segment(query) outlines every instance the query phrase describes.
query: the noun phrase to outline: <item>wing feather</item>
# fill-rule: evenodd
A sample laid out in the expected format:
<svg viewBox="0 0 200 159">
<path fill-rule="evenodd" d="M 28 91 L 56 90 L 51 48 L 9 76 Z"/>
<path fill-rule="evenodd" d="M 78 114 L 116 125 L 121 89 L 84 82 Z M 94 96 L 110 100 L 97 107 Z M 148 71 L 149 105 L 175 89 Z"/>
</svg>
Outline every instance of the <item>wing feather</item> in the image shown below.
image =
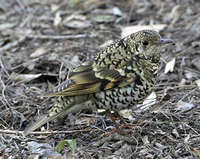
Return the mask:
<svg viewBox="0 0 200 159">
<path fill-rule="evenodd" d="M 124 72 L 127 68 L 127 67 L 131 65 L 130 61 L 126 62 L 121 60 L 118 61 L 114 61 L 122 68 L 116 68 L 112 69 L 108 67 L 110 65 L 104 65 L 96 63 L 92 61 L 86 62 L 84 63 L 80 66 L 74 69 L 69 75 L 68 80 L 67 80 L 55 88 L 55 89 L 44 94 L 44 96 L 70 96 L 83 95 L 97 92 L 112 89 L 118 87 L 122 87 L 127 85 L 133 82 L 137 79 L 137 75 L 129 76 L 127 77 L 123 72 L 122 74 L 122 69 Z M 120 64 L 119 61 L 121 62 Z"/>
</svg>

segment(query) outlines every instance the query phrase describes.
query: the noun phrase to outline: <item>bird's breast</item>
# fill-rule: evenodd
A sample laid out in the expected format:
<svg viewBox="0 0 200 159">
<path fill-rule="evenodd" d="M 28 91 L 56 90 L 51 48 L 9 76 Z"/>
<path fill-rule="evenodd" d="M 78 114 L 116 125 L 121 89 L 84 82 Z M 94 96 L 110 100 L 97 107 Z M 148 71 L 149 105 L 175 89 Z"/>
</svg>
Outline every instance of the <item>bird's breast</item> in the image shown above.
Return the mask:
<svg viewBox="0 0 200 159">
<path fill-rule="evenodd" d="M 145 98 L 150 92 L 152 88 L 155 84 L 155 80 L 145 81 L 144 82 L 141 78 L 140 82 L 139 80 L 137 80 L 129 85 L 128 85 L 124 87 L 119 87 L 112 90 L 103 91 L 95 93 L 95 102 L 94 102 L 98 109 L 103 109 L 116 111 L 124 109 L 130 108 L 139 103 L 142 103 Z"/>
</svg>

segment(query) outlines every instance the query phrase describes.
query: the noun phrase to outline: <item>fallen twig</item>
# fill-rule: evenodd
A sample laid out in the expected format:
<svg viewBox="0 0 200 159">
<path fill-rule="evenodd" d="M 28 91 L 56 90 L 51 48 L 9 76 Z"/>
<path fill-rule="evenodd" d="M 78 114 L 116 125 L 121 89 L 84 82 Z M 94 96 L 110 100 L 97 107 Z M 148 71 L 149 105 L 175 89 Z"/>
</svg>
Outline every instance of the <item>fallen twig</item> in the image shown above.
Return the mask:
<svg viewBox="0 0 200 159">
<path fill-rule="evenodd" d="M 72 35 L 64 35 L 66 36 L 62 35 L 57 36 L 55 35 L 56 36 L 50 35 L 38 35 L 31 34 L 27 35 L 28 38 L 32 38 L 45 39 L 77 39 L 81 38 L 90 37 L 91 38 L 96 36 L 94 35 L 88 35 L 84 34 Z"/>
<path fill-rule="evenodd" d="M 101 129 L 85 129 L 83 130 L 79 130 L 63 131 L 45 131 L 31 132 L 30 135 L 42 135 L 57 134 L 68 134 L 75 133 L 88 132 L 92 132 L 105 131 Z M 12 134 L 19 135 L 23 135 L 23 131 L 6 130 L 4 130 L 0 129 L 0 133 L 3 134 Z"/>
<path fill-rule="evenodd" d="M 0 48 L 0 53 L 4 51 L 8 50 L 18 45 L 24 41 L 25 41 L 25 40 L 27 36 L 28 35 L 25 35 L 23 36 L 17 40 L 13 42 L 9 43 L 6 45 Z"/>
</svg>

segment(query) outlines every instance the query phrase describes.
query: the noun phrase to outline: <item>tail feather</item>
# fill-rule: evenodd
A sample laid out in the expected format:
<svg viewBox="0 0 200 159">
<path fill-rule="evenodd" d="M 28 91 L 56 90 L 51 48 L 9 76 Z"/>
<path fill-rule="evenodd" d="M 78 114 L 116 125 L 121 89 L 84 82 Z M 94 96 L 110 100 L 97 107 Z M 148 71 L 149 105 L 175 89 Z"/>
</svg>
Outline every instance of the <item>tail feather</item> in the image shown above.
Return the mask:
<svg viewBox="0 0 200 159">
<path fill-rule="evenodd" d="M 38 120 L 27 128 L 25 128 L 27 129 L 23 132 L 24 136 L 26 136 L 32 132 L 46 123 L 52 120 L 65 113 L 67 113 L 65 111 L 63 112 L 61 112 L 52 116 L 45 115 L 41 116 Z"/>
<path fill-rule="evenodd" d="M 64 115 L 68 115 L 68 114 L 76 112 L 83 109 L 87 108 L 89 103 L 91 102 L 89 101 L 87 101 L 87 102 L 74 105 L 72 105 L 64 108 L 67 108 L 65 109 L 59 110 L 59 109 L 53 108 L 52 109 L 49 114 L 51 115 L 44 115 L 37 121 L 31 125 L 23 132 L 24 136 L 28 135 L 29 134 L 33 131 L 35 130 L 46 123 L 60 116 Z M 58 113 L 58 109 L 59 111 Z"/>
</svg>

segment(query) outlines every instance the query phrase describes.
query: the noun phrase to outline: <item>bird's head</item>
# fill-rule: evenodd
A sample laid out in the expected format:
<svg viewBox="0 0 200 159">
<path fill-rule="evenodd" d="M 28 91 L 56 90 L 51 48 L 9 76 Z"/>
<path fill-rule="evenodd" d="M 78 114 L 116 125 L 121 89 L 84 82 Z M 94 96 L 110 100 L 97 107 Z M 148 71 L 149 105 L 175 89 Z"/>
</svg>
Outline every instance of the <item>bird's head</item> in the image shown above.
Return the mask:
<svg viewBox="0 0 200 159">
<path fill-rule="evenodd" d="M 158 62 L 160 58 L 161 49 L 162 45 L 170 43 L 174 43 L 174 41 L 170 39 L 162 39 L 158 32 L 151 30 L 141 30 L 143 31 L 139 31 L 130 35 L 131 37 L 129 42 L 133 43 L 129 45 L 133 46 L 133 48 L 132 48 L 134 53 L 139 57 L 152 60 L 153 61 Z"/>
</svg>

